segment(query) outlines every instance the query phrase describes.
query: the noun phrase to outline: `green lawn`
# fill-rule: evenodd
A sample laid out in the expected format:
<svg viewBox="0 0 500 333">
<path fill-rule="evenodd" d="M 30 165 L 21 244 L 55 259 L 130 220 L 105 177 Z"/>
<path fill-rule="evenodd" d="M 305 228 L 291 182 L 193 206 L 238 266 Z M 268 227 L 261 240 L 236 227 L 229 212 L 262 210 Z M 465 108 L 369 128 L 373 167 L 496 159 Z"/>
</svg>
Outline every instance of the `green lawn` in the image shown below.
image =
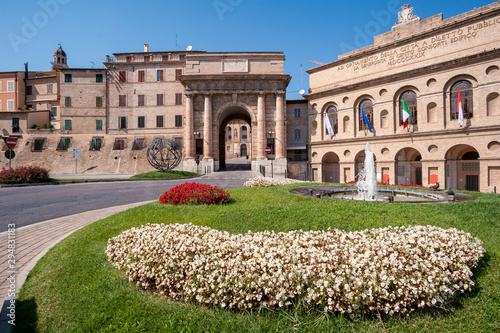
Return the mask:
<svg viewBox="0 0 500 333">
<path fill-rule="evenodd" d="M 184 171 L 153 171 L 149 172 L 135 175 L 130 178 L 131 179 L 156 179 L 173 178 L 177 178 L 192 177 L 197 176 L 200 174 Z"/>
<path fill-rule="evenodd" d="M 230 204 L 223 206 L 171 206 L 155 203 L 133 209 L 94 223 L 76 232 L 51 249 L 39 262 L 30 274 L 19 295 L 16 311 L 16 324 L 14 332 L 183 332 L 358 332 L 491 332 L 500 331 L 500 195 L 472 193 L 478 200 L 444 204 L 413 205 L 324 200 L 298 196 L 287 192 L 291 187 L 305 185 L 291 185 L 283 187 L 240 189 L 231 190 Z M 330 227 L 351 231 L 389 226 L 416 225 L 433 225 L 445 228 L 453 227 L 464 230 L 481 239 L 487 252 L 474 273 L 475 287 L 471 293 L 462 295 L 450 306 L 444 309 L 433 309 L 415 313 L 407 317 L 382 317 L 383 324 L 378 316 L 357 318 L 326 314 L 294 307 L 276 310 L 233 311 L 175 302 L 137 288 L 129 283 L 125 275 L 107 262 L 105 251 L 108 239 L 127 229 L 147 223 L 190 223 L 188 222 L 234 233 L 244 233 L 249 230 L 256 231 L 324 230 Z"/>
</svg>

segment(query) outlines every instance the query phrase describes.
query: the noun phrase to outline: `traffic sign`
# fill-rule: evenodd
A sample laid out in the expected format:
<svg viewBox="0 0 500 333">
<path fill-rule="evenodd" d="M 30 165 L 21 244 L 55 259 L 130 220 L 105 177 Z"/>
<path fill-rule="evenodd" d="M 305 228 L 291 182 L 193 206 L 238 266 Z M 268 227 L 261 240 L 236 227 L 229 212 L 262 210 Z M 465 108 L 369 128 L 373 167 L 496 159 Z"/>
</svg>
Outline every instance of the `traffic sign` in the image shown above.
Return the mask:
<svg viewBox="0 0 500 333">
<path fill-rule="evenodd" d="M 7 138 L 5 141 L 6 145 L 10 148 L 14 148 L 17 144 L 17 139 L 15 138 Z"/>
<path fill-rule="evenodd" d="M 5 157 L 8 159 L 13 159 L 15 156 L 15 152 L 11 149 L 7 150 L 5 152 Z"/>
<path fill-rule="evenodd" d="M 266 154 L 270 154 L 271 153 L 271 149 L 268 145 L 266 148 L 265 146 L 265 152 Z"/>
<path fill-rule="evenodd" d="M 74 149 L 73 150 L 73 158 L 78 159 L 80 158 L 81 153 L 81 149 L 76 148 Z"/>
</svg>

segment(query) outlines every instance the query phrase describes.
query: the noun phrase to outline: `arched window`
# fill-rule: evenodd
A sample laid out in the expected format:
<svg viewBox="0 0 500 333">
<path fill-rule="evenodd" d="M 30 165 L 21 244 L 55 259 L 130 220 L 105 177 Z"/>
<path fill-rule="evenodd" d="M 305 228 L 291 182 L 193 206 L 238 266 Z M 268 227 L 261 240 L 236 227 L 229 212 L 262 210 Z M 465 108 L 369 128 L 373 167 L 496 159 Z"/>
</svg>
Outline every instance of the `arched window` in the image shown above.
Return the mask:
<svg viewBox="0 0 500 333">
<path fill-rule="evenodd" d="M 364 120 L 362 114 L 362 110 L 363 110 L 370 123 L 371 128 L 373 131 L 374 125 L 373 108 L 373 104 L 371 100 L 365 99 L 359 104 L 359 130 L 368 130 L 368 125 Z"/>
<path fill-rule="evenodd" d="M 245 126 L 244 125 L 241 129 L 241 141 L 246 141 L 247 139 L 247 127 Z"/>
<path fill-rule="evenodd" d="M 328 121 L 330 121 L 330 123 L 334 132 L 334 133 L 338 133 L 338 112 L 336 107 L 335 106 L 331 106 L 329 107 L 328 107 L 325 113 L 325 122 Z M 325 134 L 329 134 L 325 126 Z"/>
<path fill-rule="evenodd" d="M 236 141 L 238 138 L 238 130 L 236 127 L 234 130 L 234 137 Z"/>
<path fill-rule="evenodd" d="M 417 100 L 416 93 L 412 91 L 406 91 L 401 95 L 399 103 L 400 117 L 399 116 L 400 122 L 399 121 L 401 127 L 403 124 L 403 100 L 404 100 L 410 114 L 410 116 L 408 119 L 408 124 L 417 124 Z"/>
<path fill-rule="evenodd" d="M 473 97 L 472 84 L 468 81 L 462 80 L 464 81 L 459 81 L 452 86 L 451 91 L 451 104 L 450 109 L 451 113 L 450 115 L 450 119 L 458 119 L 458 92 L 460 88 L 460 92 L 464 116 L 464 119 L 473 118 Z"/>
</svg>

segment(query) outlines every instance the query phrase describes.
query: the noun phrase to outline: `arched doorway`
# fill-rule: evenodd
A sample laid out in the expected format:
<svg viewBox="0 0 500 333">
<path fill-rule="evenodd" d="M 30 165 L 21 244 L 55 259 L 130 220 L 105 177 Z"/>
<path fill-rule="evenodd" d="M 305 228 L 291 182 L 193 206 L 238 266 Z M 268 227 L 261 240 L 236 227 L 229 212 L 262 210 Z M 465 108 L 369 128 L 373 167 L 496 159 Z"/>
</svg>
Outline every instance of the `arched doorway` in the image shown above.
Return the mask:
<svg viewBox="0 0 500 333">
<path fill-rule="evenodd" d="M 366 154 L 365 155 L 365 150 L 361 150 L 363 151 L 358 152 L 355 158 L 355 180 L 358 180 L 358 176 L 360 172 L 364 167 L 364 163 Z M 375 154 L 373 156 L 374 158 L 375 166 L 375 170 L 377 173 L 377 159 Z"/>
<path fill-rule="evenodd" d="M 220 113 L 219 118 L 219 171 L 234 170 L 247 170 L 251 169 L 251 163 L 247 163 L 246 155 L 248 156 L 248 160 L 251 161 L 252 155 L 252 125 L 251 118 L 247 110 L 239 106 L 230 106 Z M 234 136 L 229 135 L 226 133 L 232 133 L 227 128 L 228 124 L 235 121 L 241 121 L 245 122 L 245 143 L 243 143 L 240 135 L 235 134 L 236 128 L 232 128 Z M 237 155 L 238 151 L 240 154 L 238 159 L 232 159 L 228 166 L 228 158 Z"/>
<path fill-rule="evenodd" d="M 446 162 L 446 188 L 462 190 L 479 191 L 479 174 L 480 169 L 479 154 L 476 149 L 469 145 L 461 144 L 453 147 L 448 150 L 445 156 Z"/>
<path fill-rule="evenodd" d="M 240 156 L 244 158 L 246 158 L 248 154 L 247 149 L 247 145 L 245 144 L 241 144 L 240 147 Z"/>
<path fill-rule="evenodd" d="M 322 182 L 336 183 L 340 183 L 340 170 L 339 159 L 338 155 L 332 152 L 328 152 L 323 156 L 322 160 L 323 178 Z"/>
<path fill-rule="evenodd" d="M 423 185 L 422 178 L 422 168 L 421 155 L 419 151 L 413 148 L 407 147 L 402 149 L 396 154 L 395 159 L 396 163 L 395 167 L 396 175 L 396 184 L 402 184 Z"/>
</svg>

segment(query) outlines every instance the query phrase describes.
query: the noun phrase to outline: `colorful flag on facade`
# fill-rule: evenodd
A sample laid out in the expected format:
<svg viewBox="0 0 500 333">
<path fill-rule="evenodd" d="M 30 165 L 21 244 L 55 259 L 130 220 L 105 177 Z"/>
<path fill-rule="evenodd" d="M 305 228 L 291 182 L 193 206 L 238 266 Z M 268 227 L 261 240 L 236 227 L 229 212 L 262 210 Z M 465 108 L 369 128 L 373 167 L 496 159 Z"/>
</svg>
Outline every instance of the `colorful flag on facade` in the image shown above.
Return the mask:
<svg viewBox="0 0 500 333">
<path fill-rule="evenodd" d="M 463 111 L 463 107 L 461 97 L 460 87 L 459 86 L 458 93 L 458 100 L 457 105 L 458 121 L 460 126 L 462 127 L 463 123 L 464 115 Z"/>
<path fill-rule="evenodd" d="M 408 120 L 410 116 L 410 113 L 403 97 L 402 103 L 403 113 L 402 111 L 403 129 L 405 129 L 406 128 L 408 124 Z"/>
<path fill-rule="evenodd" d="M 362 112 L 362 116 L 363 120 L 367 126 L 369 131 L 373 133 L 369 119 L 367 117 L 363 108 L 361 108 Z"/>
<path fill-rule="evenodd" d="M 329 114 L 326 114 L 325 121 L 325 127 L 327 130 L 331 138 L 332 137 L 333 137 L 335 133 L 333 128 L 332 127 L 330 119 L 328 115 Z"/>
</svg>

